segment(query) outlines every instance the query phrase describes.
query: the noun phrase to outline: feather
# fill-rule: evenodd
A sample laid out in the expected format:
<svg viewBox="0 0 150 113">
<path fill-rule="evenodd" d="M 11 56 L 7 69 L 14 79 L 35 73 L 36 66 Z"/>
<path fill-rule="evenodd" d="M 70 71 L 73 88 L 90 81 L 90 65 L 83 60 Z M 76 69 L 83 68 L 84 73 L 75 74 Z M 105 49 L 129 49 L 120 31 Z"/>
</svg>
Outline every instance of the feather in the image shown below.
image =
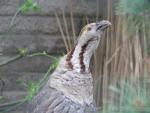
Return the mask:
<svg viewBox="0 0 150 113">
<path fill-rule="evenodd" d="M 53 111 L 57 106 L 58 105 L 64 100 L 64 97 L 60 96 L 61 97 L 56 98 L 50 105 L 48 108 L 48 110 L 49 110 Z"/>
</svg>

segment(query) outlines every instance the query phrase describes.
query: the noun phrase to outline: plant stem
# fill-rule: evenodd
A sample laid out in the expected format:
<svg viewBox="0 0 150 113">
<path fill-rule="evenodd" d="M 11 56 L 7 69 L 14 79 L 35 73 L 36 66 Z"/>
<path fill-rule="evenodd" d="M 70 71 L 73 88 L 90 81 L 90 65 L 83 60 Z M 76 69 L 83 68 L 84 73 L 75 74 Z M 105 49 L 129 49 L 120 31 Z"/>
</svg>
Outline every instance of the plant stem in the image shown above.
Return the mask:
<svg viewBox="0 0 150 113">
<path fill-rule="evenodd" d="M 11 63 L 22 58 L 23 56 L 19 54 L 20 55 L 17 55 L 13 57 L 8 60 L 4 61 L 0 63 L 0 67 L 2 67 L 3 66 Z"/>
</svg>

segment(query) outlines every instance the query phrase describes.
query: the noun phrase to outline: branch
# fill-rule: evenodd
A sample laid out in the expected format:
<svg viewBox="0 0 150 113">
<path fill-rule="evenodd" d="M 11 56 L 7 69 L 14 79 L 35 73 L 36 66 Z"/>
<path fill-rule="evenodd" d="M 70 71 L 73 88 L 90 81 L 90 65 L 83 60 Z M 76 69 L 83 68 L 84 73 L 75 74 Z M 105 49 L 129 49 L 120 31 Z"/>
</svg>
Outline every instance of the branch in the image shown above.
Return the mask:
<svg viewBox="0 0 150 113">
<path fill-rule="evenodd" d="M 0 107 L 0 113 L 2 112 L 3 113 L 7 113 L 9 111 L 13 110 L 26 102 L 28 100 L 22 99 L 20 100 L 14 101 L 9 103 L 1 104 Z"/>
<path fill-rule="evenodd" d="M 41 56 L 45 56 L 49 58 L 55 60 L 59 60 L 57 58 L 52 56 L 48 54 L 44 51 L 45 52 L 40 53 L 42 52 L 38 53 L 34 53 L 34 54 L 27 55 L 28 57 Z"/>
<path fill-rule="evenodd" d="M 8 60 L 4 61 L 1 63 L 0 62 L 0 67 L 4 66 L 5 65 L 13 62 L 23 57 L 20 55 L 18 55 Z"/>
<path fill-rule="evenodd" d="M 2 66 L 17 60 L 24 57 L 29 57 L 38 56 L 40 55 L 45 56 L 54 60 L 54 63 L 50 66 L 48 70 L 45 74 L 43 78 L 39 80 L 39 82 L 35 84 L 32 85 L 35 85 L 31 87 L 30 85 L 28 92 L 28 95 L 23 98 L 23 99 L 11 102 L 10 103 L 0 104 L 0 112 L 5 113 L 10 111 L 13 110 L 26 102 L 31 100 L 36 93 L 37 95 L 37 93 L 41 88 L 47 80 L 48 77 L 50 72 L 54 71 L 53 70 L 56 66 L 58 62 L 58 59 L 50 55 L 45 52 L 41 53 L 36 53 L 28 55 L 27 54 L 27 50 L 23 49 L 21 50 L 20 51 L 19 55 L 16 56 L 12 58 L 7 61 L 4 61 L 4 62 L 0 64 L 0 66 Z"/>
<path fill-rule="evenodd" d="M 27 49 L 20 49 L 19 52 L 19 54 L 13 57 L 8 60 L 4 61 L 1 63 L 0 62 L 0 67 L 1 67 L 7 64 L 11 63 L 24 57 L 27 55 Z"/>
</svg>

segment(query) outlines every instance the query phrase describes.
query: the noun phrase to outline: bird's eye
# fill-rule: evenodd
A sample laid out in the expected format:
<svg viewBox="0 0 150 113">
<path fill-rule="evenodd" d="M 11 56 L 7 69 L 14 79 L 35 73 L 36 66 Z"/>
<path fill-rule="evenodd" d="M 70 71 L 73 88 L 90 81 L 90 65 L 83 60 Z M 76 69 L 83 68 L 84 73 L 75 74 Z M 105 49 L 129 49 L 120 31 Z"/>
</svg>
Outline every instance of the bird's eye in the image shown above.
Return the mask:
<svg viewBox="0 0 150 113">
<path fill-rule="evenodd" d="M 91 29 L 91 27 L 88 27 L 87 30 L 90 31 Z"/>
</svg>

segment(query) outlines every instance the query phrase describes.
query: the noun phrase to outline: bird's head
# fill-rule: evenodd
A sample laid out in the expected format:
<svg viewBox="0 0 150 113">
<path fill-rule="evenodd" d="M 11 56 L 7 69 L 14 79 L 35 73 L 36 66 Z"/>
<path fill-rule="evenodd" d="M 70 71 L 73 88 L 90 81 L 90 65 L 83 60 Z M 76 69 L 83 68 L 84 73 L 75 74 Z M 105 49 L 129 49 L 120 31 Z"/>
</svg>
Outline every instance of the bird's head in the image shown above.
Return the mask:
<svg viewBox="0 0 150 113">
<path fill-rule="evenodd" d="M 106 20 L 102 20 L 102 21 L 94 23 L 87 24 L 81 31 L 80 34 L 80 36 L 84 35 L 93 36 L 98 36 L 107 28 L 112 24 L 110 22 Z"/>
<path fill-rule="evenodd" d="M 99 44 L 101 37 L 102 34 L 106 28 L 108 28 L 111 24 L 110 22 L 106 20 L 101 20 L 103 21 L 92 23 L 91 23 L 85 26 L 81 31 L 77 42 L 75 46 L 67 55 L 66 60 L 69 67 L 69 68 L 73 69 L 77 69 L 75 70 L 82 72 L 87 72 L 89 71 L 89 67 L 91 56 L 92 56 L 94 52 L 97 48 Z"/>
<path fill-rule="evenodd" d="M 79 36 L 78 43 L 82 45 L 86 45 L 87 43 L 87 47 L 89 44 L 92 49 L 93 46 L 93 49 L 96 49 L 98 45 L 101 38 L 102 33 L 110 26 L 111 26 L 111 23 L 110 22 L 106 20 L 101 20 L 103 21 L 92 23 L 91 23 L 85 26 L 81 31 Z"/>
</svg>

